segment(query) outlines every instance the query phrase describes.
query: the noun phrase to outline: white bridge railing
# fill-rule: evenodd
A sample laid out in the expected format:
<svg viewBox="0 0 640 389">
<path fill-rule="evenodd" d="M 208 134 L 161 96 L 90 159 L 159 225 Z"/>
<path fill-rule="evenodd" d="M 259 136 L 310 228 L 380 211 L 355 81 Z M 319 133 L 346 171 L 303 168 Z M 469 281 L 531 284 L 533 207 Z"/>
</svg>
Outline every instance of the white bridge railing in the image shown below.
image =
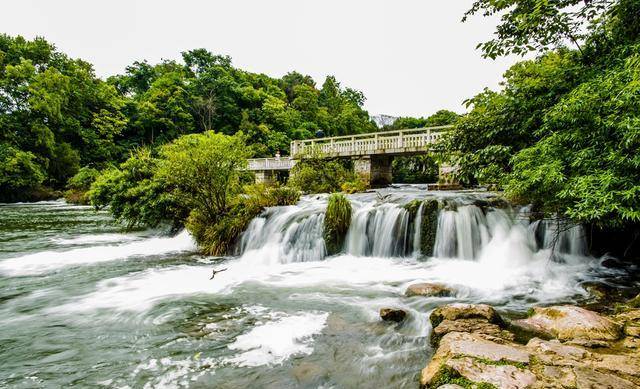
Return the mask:
<svg viewBox="0 0 640 389">
<path fill-rule="evenodd" d="M 440 139 L 445 130 L 453 126 L 440 126 L 436 127 L 391 131 L 325 138 L 291 141 L 291 158 L 300 158 L 307 154 L 319 154 L 326 157 L 353 156 L 361 155 L 414 153 L 427 150 Z"/>
<path fill-rule="evenodd" d="M 281 170 L 290 170 L 294 166 L 296 161 L 288 157 L 281 157 L 279 158 L 265 158 L 249 159 L 248 162 L 247 170 L 254 171 Z"/>
<path fill-rule="evenodd" d="M 376 155 L 385 154 L 394 155 L 418 153 L 428 151 L 439 140 L 446 130 L 453 127 L 452 125 L 443 126 L 371 133 L 355 135 L 291 141 L 291 157 L 249 159 L 247 170 L 254 171 L 289 170 L 295 165 L 296 160 L 308 155 L 319 155 L 323 157 L 345 157 L 365 155 Z"/>
</svg>

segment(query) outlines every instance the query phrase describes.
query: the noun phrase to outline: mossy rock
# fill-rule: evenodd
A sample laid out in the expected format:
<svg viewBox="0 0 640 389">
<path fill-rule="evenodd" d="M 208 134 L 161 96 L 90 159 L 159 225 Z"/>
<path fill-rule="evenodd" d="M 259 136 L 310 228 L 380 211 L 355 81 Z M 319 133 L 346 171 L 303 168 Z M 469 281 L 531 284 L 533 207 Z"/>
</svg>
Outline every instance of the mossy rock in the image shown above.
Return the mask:
<svg viewBox="0 0 640 389">
<path fill-rule="evenodd" d="M 324 240 L 328 255 L 338 254 L 342 250 L 346 236 L 348 230 L 351 222 L 352 208 L 351 204 L 344 194 L 335 193 L 329 196 L 327 208 L 324 221 Z"/>
</svg>

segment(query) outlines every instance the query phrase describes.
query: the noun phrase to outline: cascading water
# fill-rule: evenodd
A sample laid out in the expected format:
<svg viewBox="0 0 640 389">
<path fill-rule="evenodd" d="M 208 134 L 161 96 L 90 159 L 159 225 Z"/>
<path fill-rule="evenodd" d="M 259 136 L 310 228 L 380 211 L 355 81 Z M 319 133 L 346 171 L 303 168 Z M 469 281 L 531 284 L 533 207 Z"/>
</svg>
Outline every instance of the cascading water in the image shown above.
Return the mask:
<svg viewBox="0 0 640 389">
<path fill-rule="evenodd" d="M 524 312 L 533 305 L 575 301 L 586 296 L 580 282 L 608 277 L 615 282 L 620 276 L 602 267 L 597 259 L 585 256 L 584 235 L 579 227 L 568 228 L 553 221 L 530 222 L 526 210 L 493 206 L 484 193 L 430 193 L 421 188 L 405 187 L 348 196 L 354 210 L 341 254 L 327 257 L 323 236 L 327 195 L 306 196 L 295 206 L 270 208 L 252 221 L 237 245 L 238 254 L 223 259 L 199 256 L 187 232 L 173 237 L 159 236 L 157 231 L 126 233 L 105 214 L 59 202 L 0 206 L 0 299 L 0 344 L 0 387 L 68 386 L 141 387 L 415 387 L 415 373 L 424 367 L 430 353 L 428 311 L 445 302 L 493 303 L 502 312 Z M 456 291 L 452 297 L 404 297 L 407 286 L 416 282 L 441 282 Z M 401 326 L 381 325 L 378 309 L 388 306 L 401 308 L 409 313 Z M 210 279 L 212 268 L 224 271 Z M 7 231 L 8 220 L 19 227 Z M 421 201 L 428 197 L 438 204 Z"/>
</svg>

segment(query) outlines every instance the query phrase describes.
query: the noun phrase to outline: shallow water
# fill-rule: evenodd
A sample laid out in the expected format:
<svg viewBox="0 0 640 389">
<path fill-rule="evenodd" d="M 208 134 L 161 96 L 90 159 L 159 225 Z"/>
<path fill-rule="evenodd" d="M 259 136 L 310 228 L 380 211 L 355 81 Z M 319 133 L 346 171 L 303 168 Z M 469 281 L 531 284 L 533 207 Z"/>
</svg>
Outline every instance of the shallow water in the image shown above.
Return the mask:
<svg viewBox="0 0 640 389">
<path fill-rule="evenodd" d="M 214 258 L 199 255 L 187 233 L 169 237 L 156 230 L 127 233 L 105 213 L 60 202 L 0 205 L 0 387 L 204 387 L 233 388 L 250 386 L 264 388 L 305 387 L 343 388 L 366 387 L 416 387 L 418 372 L 430 358 L 428 313 L 439 304 L 456 301 L 489 303 L 508 313 L 525 312 L 531 305 L 580 300 L 586 296 L 580 282 L 616 275 L 600 265 L 600 260 L 579 255 L 580 245 L 561 256 L 560 261 L 549 261 L 550 251 L 544 242 L 537 248 L 532 227 L 518 218 L 517 212 L 491 211 L 481 215 L 465 203 L 453 214 L 440 213 L 439 258 L 426 258 L 416 254 L 416 231 L 397 205 L 425 194 L 423 189 L 408 187 L 352 196 L 354 220 L 343 255 L 325 258 L 321 225 L 327 196 L 307 197 L 296 206 L 273 209 L 255 221 L 243 238 L 238 257 Z M 407 298 L 402 295 L 409 284 L 419 281 L 441 281 L 457 289 L 457 295 L 450 298 Z M 409 312 L 408 320 L 398 326 L 380 322 L 378 310 L 386 306 L 401 307 Z M 209 281 L 212 267 L 228 269 Z"/>
</svg>

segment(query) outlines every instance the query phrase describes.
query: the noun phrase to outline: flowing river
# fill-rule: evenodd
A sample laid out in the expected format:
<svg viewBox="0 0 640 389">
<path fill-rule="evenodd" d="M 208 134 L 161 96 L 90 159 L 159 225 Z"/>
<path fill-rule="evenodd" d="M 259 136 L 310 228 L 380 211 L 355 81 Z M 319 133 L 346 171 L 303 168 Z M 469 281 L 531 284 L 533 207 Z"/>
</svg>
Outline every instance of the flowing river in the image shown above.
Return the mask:
<svg viewBox="0 0 640 389">
<path fill-rule="evenodd" d="M 477 205 L 491 194 L 466 192 L 433 194 L 413 185 L 348 196 L 353 206 L 352 223 L 345 240 L 343 254 L 327 257 L 322 237 L 326 195 L 304 197 L 296 206 L 271 208 L 254 220 L 242 237 L 236 257 L 218 258 L 200 256 L 186 231 L 171 237 L 161 231 L 126 232 L 105 213 L 60 202 L 0 205 L 0 387 L 22 388 L 57 387 L 154 388 L 158 387 L 275 388 L 301 387 L 318 388 L 417 388 L 418 374 L 430 358 L 428 313 L 438 305 L 455 301 L 490 303 L 505 314 L 520 315 L 533 305 L 579 301 L 588 297 L 581 283 L 599 279 L 615 280 L 620 274 L 601 265 L 601 259 L 587 256 L 583 233 L 579 227 L 564 229 L 555 240 L 554 223 L 529 222 L 527 210 Z M 420 216 L 412 220 L 402 205 L 414 199 L 435 196 L 452 205 L 439 210 L 433 258 L 420 254 Z M 441 282 L 455 289 L 455 297 L 404 297 L 404 291 L 412 282 Z M 397 307 L 408 311 L 408 318 L 401 325 L 381 322 L 378 311 L 383 307 Z M 227 268 L 210 280 L 211 270 Z"/>
</svg>

